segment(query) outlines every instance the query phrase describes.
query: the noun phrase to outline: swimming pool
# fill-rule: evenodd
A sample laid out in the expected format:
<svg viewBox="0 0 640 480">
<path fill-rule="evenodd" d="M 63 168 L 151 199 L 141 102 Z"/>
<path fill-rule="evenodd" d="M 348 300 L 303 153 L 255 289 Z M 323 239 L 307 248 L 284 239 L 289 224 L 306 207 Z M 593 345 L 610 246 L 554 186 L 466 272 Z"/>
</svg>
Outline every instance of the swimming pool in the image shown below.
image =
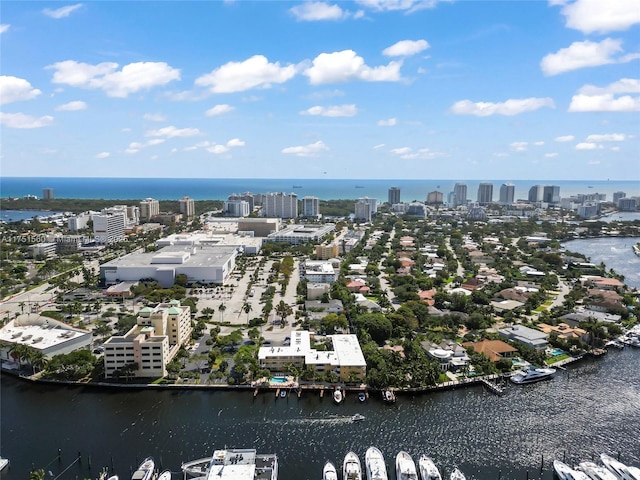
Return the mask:
<svg viewBox="0 0 640 480">
<path fill-rule="evenodd" d="M 289 380 L 285 377 L 272 377 L 270 380 L 271 383 L 284 383 L 288 381 Z"/>
<path fill-rule="evenodd" d="M 564 350 L 557 348 L 555 348 L 551 350 L 551 355 L 555 356 L 559 356 L 562 355 L 566 353 Z"/>
</svg>

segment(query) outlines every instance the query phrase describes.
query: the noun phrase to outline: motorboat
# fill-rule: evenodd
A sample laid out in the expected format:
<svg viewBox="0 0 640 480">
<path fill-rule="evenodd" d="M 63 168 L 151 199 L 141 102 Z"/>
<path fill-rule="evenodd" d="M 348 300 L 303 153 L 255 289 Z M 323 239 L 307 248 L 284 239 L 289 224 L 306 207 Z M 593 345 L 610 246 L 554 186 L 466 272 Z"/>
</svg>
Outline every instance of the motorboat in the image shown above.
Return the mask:
<svg viewBox="0 0 640 480">
<path fill-rule="evenodd" d="M 9 464 L 9 460 L 5 458 L 0 457 L 0 471 L 1 471 Z"/>
<path fill-rule="evenodd" d="M 604 467 L 598 465 L 592 462 L 582 462 L 575 468 L 585 473 L 590 479 L 595 480 L 617 480 L 618 477 L 616 476 Z"/>
<path fill-rule="evenodd" d="M 426 455 L 421 455 L 418 462 L 418 467 L 422 480 L 442 480 L 442 477 L 438 469 L 432 459 Z"/>
<path fill-rule="evenodd" d="M 336 404 L 340 404 L 343 401 L 344 397 L 342 391 L 341 392 L 340 388 L 336 388 L 333 393 L 333 399 Z"/>
<path fill-rule="evenodd" d="M 131 480 L 149 480 L 153 477 L 155 466 L 154 460 L 150 457 L 147 457 L 139 466 L 137 470 L 132 474 Z"/>
<path fill-rule="evenodd" d="M 408 453 L 404 451 L 400 451 L 396 457 L 396 476 L 397 480 L 418 480 L 417 470 L 415 463 L 412 458 Z"/>
<path fill-rule="evenodd" d="M 531 366 L 528 370 L 521 370 L 514 373 L 510 378 L 511 381 L 516 384 L 527 384 L 549 379 L 556 373 L 556 369 L 552 368 L 548 368 L 538 367 Z"/>
<path fill-rule="evenodd" d="M 362 470 L 360 461 L 358 456 L 354 452 L 350 451 L 345 457 L 343 464 L 343 480 L 362 480 Z"/>
<path fill-rule="evenodd" d="M 572 469 L 570 466 L 558 460 L 554 460 L 553 465 L 554 470 L 557 476 L 561 480 L 590 480 L 588 476 L 584 472 Z"/>
<path fill-rule="evenodd" d="M 260 477 L 255 477 L 264 480 L 278 480 L 278 457 L 274 454 L 259 454 L 255 449 L 237 448 L 233 449 L 225 449 L 215 450 L 212 456 L 193 460 L 182 464 L 181 469 L 185 478 L 197 478 L 201 480 L 218 478 L 223 475 L 227 479 L 227 472 L 234 478 L 234 472 L 260 472 Z"/>
<path fill-rule="evenodd" d="M 384 458 L 380 450 L 372 446 L 367 449 L 365 456 L 365 462 L 367 478 L 369 480 L 388 480 L 388 475 Z"/>
<path fill-rule="evenodd" d="M 640 479 L 640 468 L 633 466 L 627 466 L 628 473 L 629 472 L 632 476 L 632 478 L 636 479 Z"/>
<path fill-rule="evenodd" d="M 323 480 L 338 480 L 338 477 L 336 468 L 332 462 L 327 460 L 324 466 L 323 471 Z"/>
<path fill-rule="evenodd" d="M 287 392 L 284 390 L 283 389 L 280 393 L 280 397 L 283 398 L 285 398 L 287 396 Z"/>
<path fill-rule="evenodd" d="M 367 397 L 365 392 L 360 392 L 358 395 L 358 400 L 362 403 L 366 401 Z"/>
<path fill-rule="evenodd" d="M 382 392 L 382 398 L 384 402 L 388 404 L 392 404 L 396 402 L 396 397 L 393 391 L 391 390 L 386 390 Z"/>
<path fill-rule="evenodd" d="M 603 453 L 600 456 L 602 462 L 606 468 L 608 470 L 612 473 L 617 476 L 618 479 L 625 480 L 640 480 L 640 475 L 638 475 L 638 472 L 634 472 L 634 470 L 639 470 L 634 468 L 630 471 L 626 465 L 619 461 L 608 455 Z"/>
<path fill-rule="evenodd" d="M 363 421 L 365 418 L 366 417 L 358 413 L 355 413 L 351 418 L 352 422 L 356 422 Z"/>
<path fill-rule="evenodd" d="M 450 475 L 450 480 L 466 480 L 466 478 L 464 474 L 457 468 L 454 468 Z"/>
<path fill-rule="evenodd" d="M 171 471 L 167 470 L 165 470 L 158 476 L 156 480 L 171 480 L 172 476 Z"/>
</svg>

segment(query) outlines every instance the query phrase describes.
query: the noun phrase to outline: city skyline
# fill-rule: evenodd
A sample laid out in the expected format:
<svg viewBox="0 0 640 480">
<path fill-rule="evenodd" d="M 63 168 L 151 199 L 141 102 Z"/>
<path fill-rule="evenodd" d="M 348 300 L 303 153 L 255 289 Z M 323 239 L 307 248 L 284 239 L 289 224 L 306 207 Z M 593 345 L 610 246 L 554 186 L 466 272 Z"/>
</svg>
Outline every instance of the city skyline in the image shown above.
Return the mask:
<svg viewBox="0 0 640 480">
<path fill-rule="evenodd" d="M 432 178 L 536 180 L 629 178 L 640 179 L 640 169 L 638 48 L 640 12 L 633 1 L 465 2 L 360 0 L 355 2 L 4 2 L 0 36 L 3 46 L 0 83 L 3 176 L 38 176 L 232 178 L 249 171 L 252 178 Z"/>
</svg>

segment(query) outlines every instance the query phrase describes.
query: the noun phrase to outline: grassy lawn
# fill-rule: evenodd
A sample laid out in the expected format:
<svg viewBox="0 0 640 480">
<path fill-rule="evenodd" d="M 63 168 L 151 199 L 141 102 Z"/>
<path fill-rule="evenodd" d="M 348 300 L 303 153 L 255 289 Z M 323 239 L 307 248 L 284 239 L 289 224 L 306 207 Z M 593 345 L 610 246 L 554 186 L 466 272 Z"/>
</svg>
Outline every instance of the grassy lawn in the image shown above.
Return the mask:
<svg viewBox="0 0 640 480">
<path fill-rule="evenodd" d="M 554 356 L 550 358 L 545 361 L 547 364 L 551 365 L 560 361 L 571 357 L 571 355 L 567 354 L 561 354 L 563 355 Z"/>
</svg>

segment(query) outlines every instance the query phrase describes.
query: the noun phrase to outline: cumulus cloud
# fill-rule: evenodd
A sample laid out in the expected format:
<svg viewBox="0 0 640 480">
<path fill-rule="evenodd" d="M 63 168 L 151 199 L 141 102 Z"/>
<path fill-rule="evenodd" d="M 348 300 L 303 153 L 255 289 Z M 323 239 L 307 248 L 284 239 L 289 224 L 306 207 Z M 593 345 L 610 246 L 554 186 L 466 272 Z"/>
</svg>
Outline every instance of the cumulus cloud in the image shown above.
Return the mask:
<svg viewBox="0 0 640 480">
<path fill-rule="evenodd" d="M 332 117 L 351 117 L 357 115 L 358 111 L 356 105 L 352 104 L 348 104 L 344 105 L 340 105 L 325 107 L 319 106 L 315 106 L 308 109 L 300 112 L 300 114 L 307 115 L 319 116 Z"/>
<path fill-rule="evenodd" d="M 81 3 L 73 5 L 66 6 L 56 9 L 51 9 L 47 8 L 42 11 L 42 13 L 51 18 L 58 19 L 64 18 L 69 16 L 73 12 L 81 8 L 84 5 Z"/>
<path fill-rule="evenodd" d="M 60 105 L 55 109 L 58 111 L 75 111 L 84 110 L 87 108 L 87 104 L 83 101 L 72 101 L 65 104 Z"/>
<path fill-rule="evenodd" d="M 184 137 L 190 137 L 200 135 L 201 131 L 197 128 L 185 128 L 179 129 L 174 126 L 169 126 L 154 130 L 150 130 L 145 133 L 145 137 L 163 137 L 167 138 Z"/>
<path fill-rule="evenodd" d="M 52 116 L 33 117 L 33 116 L 21 113 L 8 113 L 0 112 L 0 124 L 4 125 L 9 128 L 26 129 L 39 128 L 51 125 L 54 119 Z"/>
<path fill-rule="evenodd" d="M 104 159 L 109 157 L 110 155 L 110 153 L 108 152 L 101 152 L 97 154 L 96 154 L 95 158 L 100 159 Z"/>
<path fill-rule="evenodd" d="M 634 93 L 640 93 L 640 79 L 624 78 L 604 87 L 598 87 L 591 85 L 584 85 L 579 91 L 580 94 L 590 95 L 609 94 Z"/>
<path fill-rule="evenodd" d="M 378 144 L 371 148 L 375 149 L 373 150 L 378 150 L 383 148 L 387 145 L 385 144 Z"/>
<path fill-rule="evenodd" d="M 229 140 L 226 144 L 220 144 L 210 143 L 204 148 L 211 153 L 216 154 L 221 154 L 229 152 L 231 148 L 238 147 L 243 147 L 246 143 L 238 138 Z"/>
<path fill-rule="evenodd" d="M 230 62 L 196 79 L 196 85 L 209 88 L 214 93 L 230 93 L 244 91 L 256 88 L 269 88 L 274 84 L 282 84 L 294 77 L 297 69 L 294 65 L 281 66 L 279 62 L 270 63 L 264 55 L 255 55 L 242 62 Z"/>
<path fill-rule="evenodd" d="M 533 97 L 522 99 L 510 99 L 504 102 L 495 103 L 491 102 L 473 102 L 469 100 L 464 100 L 456 102 L 450 109 L 452 113 L 461 115 L 490 116 L 495 114 L 509 116 L 517 115 L 525 112 L 532 111 L 545 107 L 551 108 L 555 108 L 555 104 L 551 98 L 538 98 Z"/>
<path fill-rule="evenodd" d="M 619 142 L 627 140 L 628 136 L 625 134 L 592 134 L 587 137 L 586 142 Z"/>
<path fill-rule="evenodd" d="M 622 52 L 622 40 L 607 38 L 599 42 L 585 41 L 572 43 L 569 47 L 561 49 L 558 52 L 546 55 L 541 61 L 540 65 L 543 72 L 546 76 L 551 76 L 566 72 L 583 68 L 630 61 L 636 58 L 635 55 L 619 57 L 615 57 L 615 54 Z"/>
<path fill-rule="evenodd" d="M 166 121 L 166 116 L 162 114 L 157 113 L 155 114 L 151 113 L 147 113 L 143 115 L 143 119 L 149 121 L 157 122 L 161 122 Z"/>
<path fill-rule="evenodd" d="M 111 62 L 104 62 L 96 65 L 92 65 L 72 60 L 58 62 L 45 68 L 55 70 L 52 81 L 53 83 L 62 84 L 88 89 L 102 89 L 108 96 L 123 98 L 132 93 L 164 85 L 174 80 L 180 80 L 180 70 L 174 68 L 163 62 L 137 62 L 123 66 L 121 70 L 117 70 L 119 64 Z"/>
<path fill-rule="evenodd" d="M 576 138 L 572 135 L 565 135 L 563 136 L 559 136 L 555 138 L 555 141 L 560 142 L 570 142 L 574 140 Z"/>
<path fill-rule="evenodd" d="M 217 116 L 225 114 L 235 110 L 235 107 L 232 106 L 227 104 L 218 104 L 211 108 L 206 111 L 205 114 L 207 116 Z"/>
<path fill-rule="evenodd" d="M 9 30 L 10 26 L 10 24 L 0 24 L 0 34 L 4 33 Z"/>
<path fill-rule="evenodd" d="M 601 146 L 595 143 L 591 142 L 583 142 L 576 144 L 575 149 L 578 150 L 593 150 L 597 149 L 602 148 Z"/>
<path fill-rule="evenodd" d="M 379 120 L 377 123 L 378 126 L 395 126 L 397 123 L 397 119 L 395 118 L 391 118 L 389 119 L 383 120 Z"/>
<path fill-rule="evenodd" d="M 28 81 L 24 79 L 12 76 L 0 76 L 0 104 L 6 104 L 17 101 L 29 100 L 34 98 L 41 94 L 41 91 L 32 87 Z"/>
<path fill-rule="evenodd" d="M 526 151 L 528 147 L 528 142 L 512 142 L 510 145 L 511 149 L 518 152 Z"/>
<path fill-rule="evenodd" d="M 400 147 L 389 150 L 391 153 L 398 156 L 402 159 L 410 160 L 417 159 L 423 159 L 427 160 L 439 158 L 445 156 L 443 153 L 430 150 L 429 148 L 421 148 L 415 150 L 409 147 Z"/>
<path fill-rule="evenodd" d="M 412 13 L 419 10 L 433 8 L 438 4 L 440 0 L 357 0 L 357 3 L 367 8 L 377 12 L 392 11 L 404 11 L 407 13 Z"/>
<path fill-rule="evenodd" d="M 324 151 L 328 151 L 330 149 L 321 141 L 317 141 L 317 142 L 310 144 L 302 146 L 295 146 L 284 148 L 281 153 L 295 155 L 299 157 L 313 157 Z"/>
<path fill-rule="evenodd" d="M 227 144 L 228 147 L 240 147 L 245 146 L 245 142 L 237 138 L 236 138 L 228 141 Z"/>
<path fill-rule="evenodd" d="M 640 93 L 640 79 L 624 78 L 604 87 L 598 87 L 591 85 L 584 85 L 578 92 L 578 94 L 573 96 L 569 108 L 569 112 L 625 112 L 640 111 L 640 96 L 626 95 L 620 94 L 635 94 Z"/>
<path fill-rule="evenodd" d="M 348 12 L 342 10 L 340 6 L 336 4 L 332 5 L 324 2 L 315 2 L 308 2 L 292 7 L 289 11 L 298 21 L 315 21 L 340 20 L 348 17 L 349 16 Z"/>
<path fill-rule="evenodd" d="M 323 53 L 317 56 L 312 62 L 312 66 L 306 69 L 303 73 L 308 76 L 311 84 L 315 85 L 329 83 L 344 83 L 352 80 L 375 81 L 397 81 L 401 80 L 400 71 L 402 61 L 392 61 L 387 66 L 370 67 L 366 65 L 363 58 L 357 55 L 355 51 L 351 50 L 344 50 L 344 51 L 329 53 Z"/>
<path fill-rule="evenodd" d="M 143 142 L 134 142 L 130 143 L 128 147 L 125 149 L 125 153 L 130 154 L 134 154 L 141 150 L 141 149 L 157 145 L 164 143 L 167 140 L 163 138 L 156 138 Z"/>
<path fill-rule="evenodd" d="M 636 0 L 578 0 L 574 2 L 562 2 L 563 6 L 561 12 L 565 17 L 567 27 L 578 30 L 586 34 L 593 33 L 605 33 L 613 31 L 623 31 L 640 22 L 640 10 Z"/>
<path fill-rule="evenodd" d="M 426 40 L 421 39 L 416 41 L 410 40 L 406 40 L 400 41 L 391 46 L 386 48 L 382 51 L 383 55 L 388 56 L 409 56 L 417 54 L 431 47 Z"/>
<path fill-rule="evenodd" d="M 558 156 L 558 153 L 554 152 L 549 152 L 551 153 L 547 153 L 543 156 L 545 156 L 545 158 L 554 158 Z"/>
</svg>

